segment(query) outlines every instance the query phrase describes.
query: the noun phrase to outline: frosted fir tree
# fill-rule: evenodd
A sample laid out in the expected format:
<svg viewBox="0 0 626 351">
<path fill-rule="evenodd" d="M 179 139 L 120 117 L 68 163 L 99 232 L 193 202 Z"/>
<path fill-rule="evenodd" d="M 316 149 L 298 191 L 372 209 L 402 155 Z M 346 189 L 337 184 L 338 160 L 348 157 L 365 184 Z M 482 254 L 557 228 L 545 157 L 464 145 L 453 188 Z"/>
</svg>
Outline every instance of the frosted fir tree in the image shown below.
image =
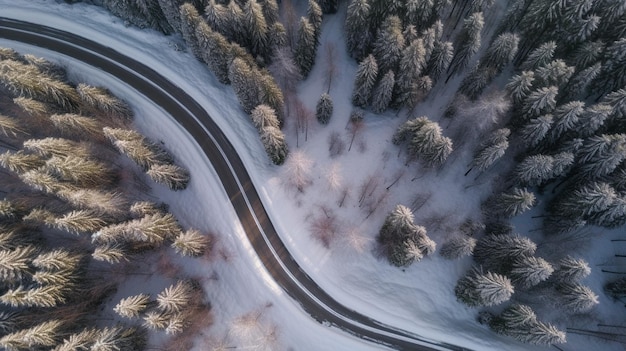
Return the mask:
<svg viewBox="0 0 626 351">
<path fill-rule="evenodd" d="M 602 128 L 609 117 L 613 112 L 613 108 L 609 104 L 603 103 L 597 103 L 586 108 L 580 116 L 579 124 L 576 127 L 577 136 L 582 137 L 589 137 L 593 135 Z"/>
<path fill-rule="evenodd" d="M 509 146 L 508 138 L 510 134 L 510 130 L 507 128 L 502 128 L 496 130 L 489 134 L 477 149 L 472 160 L 470 167 L 464 175 L 468 175 L 475 167 L 480 173 L 485 171 L 504 155 Z"/>
<path fill-rule="evenodd" d="M 101 87 L 95 87 L 80 83 L 76 88 L 76 92 L 77 92 L 82 104 L 86 107 L 90 109 L 114 116 L 123 120 L 131 120 L 133 117 L 133 111 L 124 101 L 116 97 L 106 89 Z"/>
<path fill-rule="evenodd" d="M 189 3 L 185 3 L 180 7 L 181 29 L 181 33 L 184 40 L 187 46 L 194 56 L 199 59 L 203 59 L 201 50 L 198 44 L 197 38 L 195 34 L 196 28 L 198 24 L 202 19 L 194 6 Z"/>
<path fill-rule="evenodd" d="M 519 124 L 541 115 L 553 112 L 556 106 L 556 97 L 558 93 L 558 88 L 554 86 L 546 87 L 540 88 L 532 92 L 524 99 L 521 107 L 517 115 L 515 122 Z"/>
<path fill-rule="evenodd" d="M 368 0 L 354 0 L 349 3 L 347 10 L 347 15 L 345 24 L 346 38 L 346 44 L 350 56 L 358 60 L 363 59 L 370 49 L 372 38 L 370 31 L 368 30 L 370 18 L 371 8 Z"/>
<path fill-rule="evenodd" d="M 599 76 L 595 81 L 592 88 L 594 92 L 601 95 L 623 88 L 626 84 L 626 58 L 623 54 L 626 49 L 626 38 L 622 38 L 615 41 L 608 46 L 604 52 L 603 69 Z"/>
<path fill-rule="evenodd" d="M 279 9 L 278 4 L 276 0 L 263 0 L 261 3 L 262 7 L 263 15 L 268 25 L 271 26 L 278 22 L 279 18 Z"/>
<path fill-rule="evenodd" d="M 116 313 L 122 317 L 127 318 L 136 318 L 148 308 L 150 304 L 150 296 L 146 294 L 138 294 L 121 299 L 119 303 L 113 309 Z"/>
<path fill-rule="evenodd" d="M 70 137 L 85 137 L 97 139 L 102 139 L 102 129 L 103 125 L 97 119 L 76 114 L 55 114 L 50 116 L 50 120 L 55 127 L 63 134 Z"/>
<path fill-rule="evenodd" d="M 435 249 L 435 243 L 427 237 L 425 228 L 415 224 L 413 214 L 410 209 L 402 205 L 397 205 L 388 215 L 384 223 L 379 232 L 378 241 L 385 247 L 388 259 L 394 265 L 400 267 L 409 265 L 413 262 L 421 260 L 423 256 L 430 255 Z"/>
<path fill-rule="evenodd" d="M 369 55 L 360 63 L 356 73 L 356 75 L 352 97 L 352 101 L 353 105 L 361 107 L 368 105 L 371 95 L 375 85 L 378 74 L 378 66 L 373 55 Z"/>
<path fill-rule="evenodd" d="M 452 43 L 448 42 L 436 41 L 433 46 L 433 48 L 425 70 L 425 74 L 426 73 L 436 82 L 441 74 L 447 70 L 452 61 L 454 54 L 454 49 Z"/>
<path fill-rule="evenodd" d="M 588 221 L 608 210 L 611 210 L 611 206 L 615 204 L 618 196 L 615 190 L 609 184 L 600 182 L 593 182 L 569 192 L 563 193 L 556 197 L 549 205 L 548 209 L 551 215 L 547 217 L 544 223 L 545 226 L 555 232 L 565 232 L 586 225 Z"/>
<path fill-rule="evenodd" d="M 303 77 L 307 77 L 313 66 L 317 49 L 315 38 L 315 33 L 314 28 L 308 20 L 303 17 L 300 21 L 298 29 L 297 40 L 294 50 L 294 58 L 295 62 L 298 66 Z"/>
<path fill-rule="evenodd" d="M 608 283 L 604 286 L 604 290 L 608 295 L 614 299 L 619 299 L 625 297 L 626 297 L 626 276 L 625 278 L 621 278 L 614 281 Z"/>
<path fill-rule="evenodd" d="M 230 17 L 233 13 L 228 10 L 225 5 L 219 3 L 214 0 L 208 0 L 204 9 L 204 18 L 206 19 L 206 23 L 211 27 L 211 29 L 223 35 L 229 39 L 235 41 L 238 39 L 234 37 L 230 31 L 230 21 L 237 21 L 241 24 L 243 24 L 243 13 L 237 2 L 232 6 L 237 8 L 237 10 L 233 11 L 239 13 L 239 18 Z"/>
<path fill-rule="evenodd" d="M 185 2 L 181 0 L 157 0 L 165 17 L 167 21 L 176 33 L 181 33 L 181 19 L 179 10 L 181 5 Z"/>
<path fill-rule="evenodd" d="M 598 63 L 605 46 L 602 41 L 598 40 L 599 41 L 587 41 L 579 45 L 574 51 L 571 56 L 571 63 L 576 66 L 577 71 L 581 71 L 594 65 Z"/>
<path fill-rule="evenodd" d="M 210 243 L 210 241 L 208 237 L 197 230 L 191 229 L 179 234 L 171 245 L 178 254 L 185 256 L 189 256 L 194 257 L 203 255 L 207 249 Z"/>
<path fill-rule="evenodd" d="M 316 108 L 316 117 L 319 123 L 324 124 L 328 124 L 333 112 L 333 102 L 331 97 L 328 93 L 323 93 L 317 103 Z"/>
<path fill-rule="evenodd" d="M 71 156 L 88 158 L 89 152 L 85 145 L 68 139 L 47 137 L 43 139 L 30 139 L 23 142 L 23 148 L 28 151 L 35 153 L 43 157 L 48 158 L 55 156 L 60 157 L 66 157 Z"/>
<path fill-rule="evenodd" d="M 443 164 L 452 151 L 452 141 L 443 135 L 440 126 L 436 122 L 430 121 L 427 117 L 423 116 L 408 121 L 401 125 L 393 135 L 392 142 L 397 145 L 406 144 L 409 159 L 421 158 L 430 167 L 436 167 Z"/>
<path fill-rule="evenodd" d="M 0 279 L 5 282 L 10 283 L 16 283 L 27 277 L 30 273 L 30 263 L 37 251 L 37 247 L 30 246 L 21 246 L 11 250 L 4 250 L 0 251 Z"/>
<path fill-rule="evenodd" d="M 389 106 L 392 100 L 393 96 L 393 92 L 395 84 L 395 76 L 393 71 L 389 70 L 383 77 L 375 88 L 373 92 L 372 101 L 372 108 L 375 113 L 381 113 L 385 111 Z"/>
<path fill-rule="evenodd" d="M 529 306 L 518 304 L 513 304 L 497 316 L 493 317 L 489 323 L 489 327 L 497 333 L 512 337 L 521 342 L 539 345 L 549 345 L 566 343 L 566 336 L 565 332 L 559 330 L 555 326 L 538 321 L 536 314 Z"/>
<path fill-rule="evenodd" d="M 208 66 L 209 70 L 213 73 L 220 83 L 225 84 L 229 84 L 229 67 L 230 63 L 228 59 L 230 50 L 230 45 L 225 37 L 221 34 L 212 30 L 210 26 L 204 21 L 200 21 L 195 32 L 199 47 L 202 53 L 203 60 Z"/>
<path fill-rule="evenodd" d="M 167 313 L 180 312 L 184 310 L 195 303 L 192 299 L 194 295 L 196 288 L 191 281 L 185 281 L 181 280 L 166 288 L 160 293 L 157 296 L 156 301 L 159 309 Z"/>
<path fill-rule="evenodd" d="M 283 112 L 284 108 L 284 96 L 280 88 L 275 81 L 272 76 L 265 71 L 260 71 L 262 72 L 258 72 L 259 76 L 259 92 L 261 96 L 261 102 L 269 106 L 274 109 L 278 118 L 281 123 L 284 121 L 284 116 Z"/>
<path fill-rule="evenodd" d="M 551 280 L 558 282 L 578 282 L 589 275 L 591 272 L 588 262 L 581 258 L 576 258 L 568 255 L 557 262 L 556 268 L 551 277 Z"/>
<path fill-rule="evenodd" d="M 477 99 L 486 87 L 493 79 L 496 75 L 496 69 L 489 67 L 483 67 L 482 65 L 478 64 L 470 71 L 462 81 L 458 91 L 466 96 L 473 101 Z"/>
<path fill-rule="evenodd" d="M 603 134 L 590 137 L 586 140 L 580 149 L 579 154 L 577 172 L 574 180 L 579 182 L 599 179 L 612 173 L 626 158 L 626 134 Z"/>
<path fill-rule="evenodd" d="M 554 41 L 548 41 L 535 49 L 527 56 L 525 60 L 520 66 L 521 70 L 530 71 L 535 70 L 550 63 L 553 59 L 554 55 L 557 45 Z"/>
<path fill-rule="evenodd" d="M 513 263 L 510 275 L 512 281 L 515 285 L 525 289 L 532 287 L 548 279 L 554 271 L 554 269 L 551 264 L 542 258 L 531 256 L 523 257 L 518 259 Z"/>
<path fill-rule="evenodd" d="M 45 161 L 40 156 L 33 154 L 25 153 L 21 150 L 16 152 L 7 151 L 1 154 L 0 155 L 0 166 L 11 171 L 19 174 L 38 169 L 39 168 L 45 165 Z"/>
<path fill-rule="evenodd" d="M 243 8 L 243 21 L 248 40 L 249 40 L 251 53 L 255 56 L 260 56 L 265 58 L 269 57 L 269 40 L 268 36 L 269 30 L 267 23 L 263 14 L 262 6 L 255 0 L 249 0 L 244 3 Z"/>
<path fill-rule="evenodd" d="M 380 72 L 396 71 L 400 62 L 405 44 L 404 38 L 402 34 L 402 28 L 400 19 L 396 16 L 390 16 L 385 19 L 377 34 L 376 39 L 373 44 L 372 54 L 373 54 L 379 67 Z"/>
<path fill-rule="evenodd" d="M 319 37 L 321 32 L 322 18 L 323 17 L 322 10 L 317 0 L 309 0 L 308 3 L 306 16 L 312 26 L 314 31 L 315 45 L 318 46 L 320 42 Z"/>
<path fill-rule="evenodd" d="M 105 244 L 96 246 L 91 256 L 94 260 L 99 261 L 107 262 L 112 264 L 116 264 L 125 261 L 129 261 L 129 255 L 125 246 L 121 244 Z"/>
<path fill-rule="evenodd" d="M 544 140 L 548 134 L 553 124 L 554 119 L 552 114 L 546 114 L 532 119 L 523 127 L 519 130 L 520 135 L 526 144 L 528 148 L 533 148 L 541 144 Z"/>
<path fill-rule="evenodd" d="M 230 65 L 228 76 L 234 91 L 243 109 L 246 113 L 250 114 L 253 109 L 261 103 L 261 99 L 259 85 L 260 84 L 258 72 L 247 64 L 243 59 L 235 58 Z"/>
<path fill-rule="evenodd" d="M 563 136 L 567 133 L 574 130 L 579 124 L 580 117 L 584 111 L 585 103 L 580 101 L 572 101 L 557 107 L 553 113 L 553 125 L 549 133 L 550 143 L 555 144 Z"/>
<path fill-rule="evenodd" d="M 575 68 L 566 64 L 563 60 L 557 59 L 545 65 L 540 67 L 535 70 L 535 77 L 537 78 L 536 85 L 545 87 L 550 86 L 554 86 L 562 88 L 567 84 L 570 78 L 574 74 Z"/>
<path fill-rule="evenodd" d="M 280 122 L 276 114 L 274 109 L 264 104 L 262 104 L 255 107 L 252 111 L 250 115 L 254 126 L 259 130 L 267 126 L 271 126 L 277 128 L 280 126 Z"/>
<path fill-rule="evenodd" d="M 583 98 L 587 96 L 589 88 L 594 79 L 598 76 L 602 68 L 602 64 L 599 62 L 583 70 L 574 74 L 565 87 L 564 91 L 564 95 L 561 99 L 564 101 L 569 101 L 574 100 L 579 98 Z"/>
<path fill-rule="evenodd" d="M 533 193 L 521 188 L 514 188 L 510 191 L 501 193 L 491 197 L 485 202 L 483 209 L 484 212 L 492 216 L 501 216 L 506 218 L 510 218 L 518 215 L 528 210 L 534 206 L 536 198 Z"/>
<path fill-rule="evenodd" d="M 407 25 L 404 29 L 402 33 L 405 40 L 405 43 L 410 43 L 414 41 L 415 40 L 419 39 L 419 36 L 417 31 L 414 25 Z"/>
<path fill-rule="evenodd" d="M 612 92 L 604 97 L 602 101 L 612 107 L 613 112 L 606 124 L 607 124 L 607 130 L 613 130 L 617 131 L 621 133 L 626 133 L 626 89 L 619 89 L 619 90 Z"/>
<path fill-rule="evenodd" d="M 475 247 L 477 240 L 472 237 L 463 235 L 455 237 L 445 242 L 441 247 L 439 252 L 441 256 L 447 259 L 457 259 L 462 257 L 471 255 Z"/>
<path fill-rule="evenodd" d="M 599 213 L 595 214 L 589 218 L 589 223 L 596 225 L 609 228 L 615 228 L 621 226 L 626 223 L 626 196 L 620 194 L 611 202 L 607 209 Z"/>
<path fill-rule="evenodd" d="M 408 24 L 416 25 L 418 29 L 423 29 L 426 23 L 430 21 L 434 7 L 434 1 L 412 0 L 407 0 L 404 7 L 403 18 L 405 25 Z"/>
<path fill-rule="evenodd" d="M 521 258 L 534 255 L 537 247 L 533 241 L 517 234 L 494 234 L 485 236 L 478 240 L 474 249 L 473 254 L 475 261 L 493 270 L 504 274 L 508 274 L 514 261 Z"/>
<path fill-rule="evenodd" d="M 67 323 L 57 319 L 50 319 L 52 320 L 45 321 L 28 328 L 19 330 L 10 334 L 4 335 L 0 340 L 0 346 L 9 350 L 19 350 L 48 348 L 54 346 L 60 341 L 63 329 L 67 327 Z"/>
<path fill-rule="evenodd" d="M 106 223 L 102 218 L 92 211 L 86 210 L 74 210 L 54 219 L 53 225 L 58 229 L 66 231 L 74 234 L 94 232 L 100 229 L 106 225 Z"/>
<path fill-rule="evenodd" d="M 543 184 L 554 177 L 554 157 L 549 155 L 538 154 L 525 157 L 516 167 L 514 173 L 514 178 L 519 185 L 524 186 L 539 186 Z"/>
<path fill-rule="evenodd" d="M 279 165 L 283 164 L 288 154 L 288 149 L 285 137 L 281 130 L 276 127 L 270 126 L 266 126 L 261 129 L 261 141 L 264 146 L 266 152 L 274 164 Z"/>
<path fill-rule="evenodd" d="M 467 67 L 471 58 L 477 53 L 481 45 L 481 33 L 484 26 L 484 20 L 482 12 L 477 12 L 470 15 L 463 23 L 463 28 L 456 38 L 454 44 L 456 51 L 447 72 L 453 73 L 448 76 L 448 80 L 452 74 Z"/>
<path fill-rule="evenodd" d="M 522 71 L 519 75 L 515 75 L 511 78 L 506 86 L 506 90 L 511 97 L 515 105 L 521 105 L 525 100 L 531 92 L 533 87 L 534 77 L 534 72 L 530 71 Z"/>
<path fill-rule="evenodd" d="M 397 97 L 397 105 L 406 107 L 410 109 L 417 103 L 414 92 L 417 81 L 425 67 L 425 51 L 422 39 L 417 39 L 412 42 L 403 50 L 398 71 L 395 96 Z"/>
<path fill-rule="evenodd" d="M 498 305 L 509 300 L 514 291 L 513 286 L 508 277 L 490 272 L 483 273 L 481 269 L 474 267 L 463 277 L 458 281 L 455 287 L 455 295 L 459 301 L 471 307 L 486 307 Z"/>
<path fill-rule="evenodd" d="M 508 64 L 513 61 L 514 58 L 517 53 L 519 41 L 519 37 L 513 33 L 502 33 L 495 38 L 490 45 L 485 54 L 481 59 L 481 64 L 482 66 L 494 68 L 499 73 Z"/>
<path fill-rule="evenodd" d="M 188 170 L 173 164 L 157 164 L 152 166 L 145 172 L 154 182 L 165 185 L 170 189 L 175 191 L 187 189 L 186 188 L 190 180 L 190 175 Z"/>
<path fill-rule="evenodd" d="M 558 295 L 558 304 L 560 308 L 571 313 L 582 313 L 587 312 L 599 303 L 598 297 L 590 288 L 579 283 L 565 282 L 559 284 L 556 288 Z"/>
</svg>

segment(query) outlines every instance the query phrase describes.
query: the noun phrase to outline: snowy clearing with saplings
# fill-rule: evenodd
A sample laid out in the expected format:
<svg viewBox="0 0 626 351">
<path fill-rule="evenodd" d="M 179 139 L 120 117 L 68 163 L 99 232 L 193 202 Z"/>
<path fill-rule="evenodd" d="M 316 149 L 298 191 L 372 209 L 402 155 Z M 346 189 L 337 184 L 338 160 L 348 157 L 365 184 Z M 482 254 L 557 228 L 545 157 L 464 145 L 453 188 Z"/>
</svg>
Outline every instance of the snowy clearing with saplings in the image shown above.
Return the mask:
<svg viewBox="0 0 626 351">
<path fill-rule="evenodd" d="M 153 68 L 190 94 L 212 117 L 237 149 L 284 244 L 304 271 L 340 304 L 387 325 L 432 340 L 474 350 L 623 350 L 626 339 L 626 238 L 623 231 L 626 220 L 626 4 L 619 0 L 471 0 L 309 0 L 181 1 L 177 0 L 103 1 L 69 4 L 38 0 L 21 3 L 0 0 L 1 16 L 51 26 L 100 42 Z M 213 168 L 191 136 L 156 104 L 109 74 L 58 53 L 0 38 L 0 55 L 0 160 L 2 183 L 0 254 L 0 345 L 8 350 L 64 350 L 83 341 L 83 349 L 102 350 L 110 344 L 124 349 L 221 350 L 232 348 L 267 350 L 360 350 L 385 348 L 314 321 L 272 278 L 251 246 Z M 78 300 L 77 291 L 89 292 L 91 305 Z M 54 266 L 61 259 L 72 267 Z"/>
</svg>

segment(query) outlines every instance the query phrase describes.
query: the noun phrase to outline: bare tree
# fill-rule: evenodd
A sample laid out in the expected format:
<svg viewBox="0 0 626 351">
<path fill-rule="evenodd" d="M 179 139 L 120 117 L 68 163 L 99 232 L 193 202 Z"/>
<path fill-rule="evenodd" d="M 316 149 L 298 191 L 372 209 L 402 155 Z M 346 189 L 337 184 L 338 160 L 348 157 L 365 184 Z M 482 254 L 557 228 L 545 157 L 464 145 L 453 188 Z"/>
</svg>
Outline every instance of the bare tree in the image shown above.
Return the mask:
<svg viewBox="0 0 626 351">
<path fill-rule="evenodd" d="M 351 140 L 348 149 L 349 152 L 352 147 L 354 141 L 356 137 L 365 127 L 363 120 L 363 112 L 360 110 L 353 110 L 351 113 L 349 122 L 348 127 L 349 134 Z"/>
<path fill-rule="evenodd" d="M 338 219 L 331 209 L 320 205 L 318 213 L 313 216 L 310 228 L 312 236 L 322 244 L 325 248 L 329 249 L 332 242 L 335 240 L 340 228 L 339 229 Z"/>
<path fill-rule="evenodd" d="M 285 182 L 288 187 L 293 188 L 300 192 L 304 192 L 307 187 L 312 184 L 311 173 L 313 162 L 303 151 L 297 150 L 292 152 L 285 163 L 284 170 L 285 168 Z"/>
<path fill-rule="evenodd" d="M 344 152 L 345 148 L 345 144 L 341 137 L 340 133 L 336 131 L 332 131 L 334 132 L 331 132 L 328 139 L 329 149 L 329 154 L 331 158 L 335 158 L 335 157 L 340 155 Z"/>
</svg>

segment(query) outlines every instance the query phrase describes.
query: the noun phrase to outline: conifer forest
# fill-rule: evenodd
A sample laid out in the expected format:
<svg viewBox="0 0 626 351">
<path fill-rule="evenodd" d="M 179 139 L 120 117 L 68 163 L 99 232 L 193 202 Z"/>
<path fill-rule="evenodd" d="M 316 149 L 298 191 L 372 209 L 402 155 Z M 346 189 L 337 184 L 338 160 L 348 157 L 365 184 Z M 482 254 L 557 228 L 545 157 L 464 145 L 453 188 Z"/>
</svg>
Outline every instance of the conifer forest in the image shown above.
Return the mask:
<svg viewBox="0 0 626 351">
<path fill-rule="evenodd" d="M 297 213 L 299 226 L 277 226 L 295 233 L 280 234 L 284 241 L 294 241 L 303 258 L 310 249 L 344 262 L 365 262 L 381 275 L 398 274 L 396 280 L 414 281 L 422 266 L 432 270 L 428 279 L 454 274 L 445 288 L 454 309 L 469 311 L 468 328 L 484 329 L 486 336 L 533 350 L 576 351 L 578 340 L 614 347 L 626 346 L 626 0 L 66 0 L 65 6 L 98 6 L 132 30 L 150 31 L 177 43 L 168 49 L 189 54 L 213 79 L 218 89 L 233 95 L 234 109 L 247 117 L 237 129 L 243 144 L 259 150 L 248 164 L 259 168 L 264 197 L 281 196 L 280 205 L 265 204 L 276 219 Z M 66 63 L 0 46 L 0 348 L 7 351 L 220 350 L 245 348 L 259 350 L 296 350 L 305 345 L 279 343 L 280 333 L 270 327 L 248 348 L 235 337 L 242 327 L 260 324 L 272 302 L 236 319 L 219 342 L 200 341 L 221 313 L 207 282 L 220 279 L 182 270 L 178 267 L 242 259 L 222 248 L 230 234 L 196 228 L 178 220 L 168 204 L 168 193 L 182 196 L 197 189 L 189 186 L 196 168 L 168 150 L 169 143 L 142 132 L 135 121 L 141 110 L 105 86 L 82 82 Z M 429 281 L 418 284 L 429 298 L 413 303 L 433 303 L 442 290 L 428 292 Z M 150 276 L 144 291 L 130 295 L 124 286 L 135 284 Z M 386 284 L 376 278 L 359 277 L 375 290 Z"/>
</svg>

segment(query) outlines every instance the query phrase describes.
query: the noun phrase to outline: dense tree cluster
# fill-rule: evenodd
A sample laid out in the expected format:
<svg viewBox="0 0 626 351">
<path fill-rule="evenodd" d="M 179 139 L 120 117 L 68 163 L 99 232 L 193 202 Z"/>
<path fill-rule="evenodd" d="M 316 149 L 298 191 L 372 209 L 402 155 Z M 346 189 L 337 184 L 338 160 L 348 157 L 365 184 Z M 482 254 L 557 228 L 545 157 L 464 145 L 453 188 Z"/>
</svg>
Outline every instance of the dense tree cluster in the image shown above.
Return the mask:
<svg viewBox="0 0 626 351">
<path fill-rule="evenodd" d="M 410 209 L 402 205 L 397 205 L 392 212 L 389 213 L 379 233 L 378 240 L 385 250 L 387 257 L 392 264 L 399 267 L 407 266 L 416 261 L 420 261 L 423 257 L 431 254 L 435 251 L 436 245 L 427 235 L 424 227 L 415 224 L 413 214 Z"/>
<path fill-rule="evenodd" d="M 141 175 L 130 168 L 122 168 L 123 161 L 107 143 L 107 139 L 139 165 L 155 181 L 165 183 L 175 190 L 181 190 L 190 178 L 187 171 L 172 164 L 172 156 L 163 148 L 129 127 L 134 114 L 128 105 L 103 88 L 67 82 L 63 71 L 56 67 L 51 75 L 53 63 L 20 55 L 8 49 L 0 49 L 4 54 L 11 53 L 9 60 L 0 59 L 0 140 L 3 150 L 0 156 L 0 165 L 3 169 L 2 185 L 5 198 L 0 201 L 0 303 L 3 312 L 0 333 L 0 348 L 8 350 L 143 350 L 147 344 L 146 330 L 119 322 L 103 323 L 95 318 L 123 279 L 112 267 L 122 267 L 121 272 L 133 273 L 133 267 L 124 265 L 133 257 L 168 243 L 181 255 L 201 256 L 209 246 L 208 237 L 193 229 L 184 231 L 164 206 L 138 199 L 149 197 L 147 184 L 140 185 Z M 191 312 L 203 302 L 198 285 L 186 303 L 175 285 L 157 296 L 156 307 L 168 333 L 183 332 Z M 140 312 L 142 302 L 151 314 L 153 302 L 136 299 L 134 307 L 125 308 L 126 315 Z"/>
<path fill-rule="evenodd" d="M 443 136 L 441 128 L 438 123 L 432 121 L 423 116 L 408 121 L 401 125 L 395 133 L 392 140 L 395 145 L 406 145 L 409 159 L 419 159 L 425 162 L 429 167 L 436 167 L 442 165 L 453 150 L 451 138 Z"/>
</svg>

